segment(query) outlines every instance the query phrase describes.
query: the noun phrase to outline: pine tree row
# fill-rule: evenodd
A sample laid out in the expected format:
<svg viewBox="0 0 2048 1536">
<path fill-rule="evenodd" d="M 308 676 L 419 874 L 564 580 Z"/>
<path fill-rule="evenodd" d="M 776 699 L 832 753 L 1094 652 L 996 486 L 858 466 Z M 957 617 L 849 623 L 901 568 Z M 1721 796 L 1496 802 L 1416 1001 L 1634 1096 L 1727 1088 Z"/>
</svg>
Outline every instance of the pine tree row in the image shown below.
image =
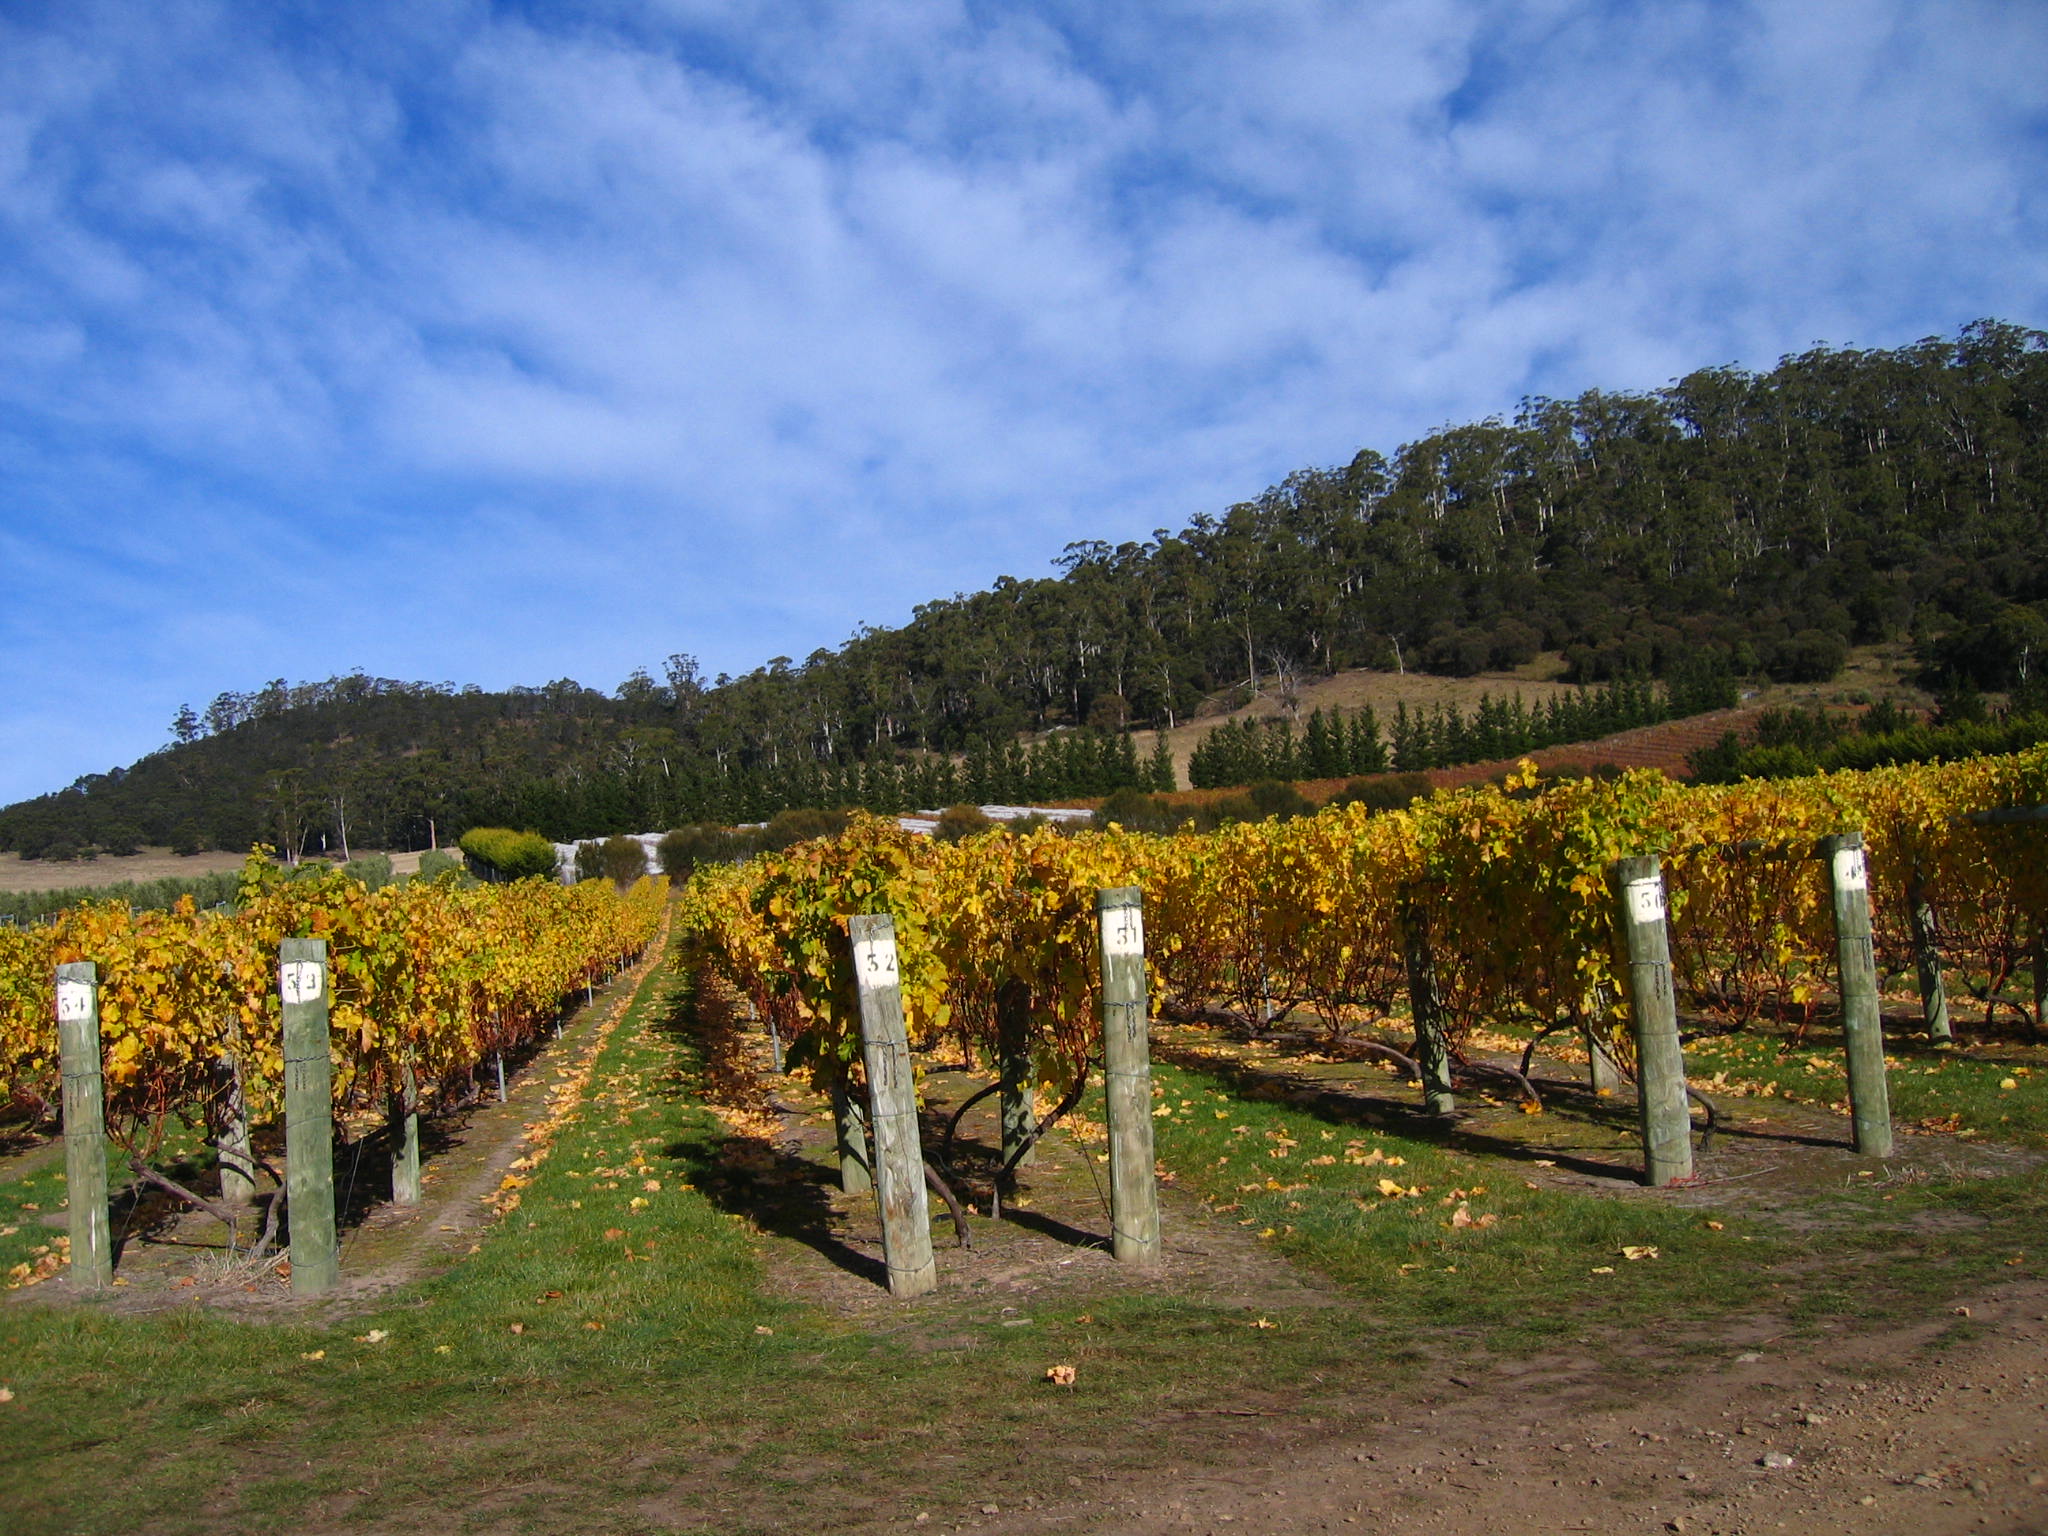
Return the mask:
<svg viewBox="0 0 2048 1536">
<path fill-rule="evenodd" d="M 1347 714 L 1340 708 L 1312 711 L 1298 736 L 1290 721 L 1241 719 L 1213 730 L 1190 758 L 1190 783 L 1197 788 L 1235 787 L 1269 779 L 1286 781 L 1426 770 L 1505 758 L 1541 748 L 1590 740 L 1634 728 L 1732 706 L 1737 701 L 1734 681 L 1724 675 L 1705 674 L 1660 685 L 1631 678 L 1559 695 L 1532 707 L 1518 694 L 1503 700 L 1484 693 L 1471 715 L 1441 704 L 1427 710 L 1398 704 L 1389 737 L 1383 740 L 1377 715 L 1370 706 Z"/>
</svg>

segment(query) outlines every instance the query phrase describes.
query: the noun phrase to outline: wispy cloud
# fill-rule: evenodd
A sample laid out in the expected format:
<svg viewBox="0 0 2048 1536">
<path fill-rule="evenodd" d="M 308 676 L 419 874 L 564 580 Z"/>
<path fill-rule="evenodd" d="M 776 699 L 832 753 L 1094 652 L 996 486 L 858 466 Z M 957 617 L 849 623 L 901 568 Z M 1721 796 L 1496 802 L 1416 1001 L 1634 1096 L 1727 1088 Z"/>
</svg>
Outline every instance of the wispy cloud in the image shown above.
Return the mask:
<svg viewBox="0 0 2048 1536">
<path fill-rule="evenodd" d="M 1814 341 L 1890 345 L 1986 314 L 2043 319 L 2048 12 L 1985 0 L 1880 0 L 1148 5 L 883 3 L 348 6 L 324 19 L 244 2 L 141 8 L 103 2 L 0 13 L 0 800 L 147 751 L 181 699 L 345 667 L 501 684 L 572 674 L 603 686 L 677 648 L 731 671 L 838 642 L 860 622 L 899 623 L 917 600 L 1040 570 L 1069 538 L 1138 536 L 1248 495 L 1292 469 L 1512 406 L 1523 393 L 1653 385 L 1702 362 L 1764 363 Z"/>
</svg>

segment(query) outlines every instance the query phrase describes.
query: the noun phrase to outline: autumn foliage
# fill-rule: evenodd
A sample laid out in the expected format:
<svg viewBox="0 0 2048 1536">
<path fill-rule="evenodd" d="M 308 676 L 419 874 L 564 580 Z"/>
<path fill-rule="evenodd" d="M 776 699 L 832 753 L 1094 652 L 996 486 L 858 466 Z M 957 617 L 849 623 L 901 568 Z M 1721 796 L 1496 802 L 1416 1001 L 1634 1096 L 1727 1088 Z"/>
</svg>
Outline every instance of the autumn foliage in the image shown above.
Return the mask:
<svg viewBox="0 0 2048 1536">
<path fill-rule="evenodd" d="M 132 913 L 120 902 L 73 909 L 50 928 L 0 929 L 0 1093 L 16 1104 L 53 1104 L 58 1089 L 53 974 L 56 964 L 86 959 L 98 964 L 104 1083 L 110 1125 L 117 1135 L 159 1124 L 174 1111 L 209 1120 L 237 1077 L 251 1117 L 260 1121 L 277 1111 L 282 1085 L 281 1025 L 276 980 L 279 941 L 290 936 L 326 938 L 331 976 L 331 1040 L 337 1106 L 375 1106 L 408 1074 L 422 1086 L 460 1078 L 491 1052 L 520 1044 L 558 1016 L 568 995 L 635 955 L 656 930 L 668 893 L 666 880 L 643 880 L 623 895 L 607 881 L 567 887 L 540 880 L 464 889 L 451 882 L 418 881 L 372 890 L 338 872 L 292 879 L 268 861 L 253 857 L 243 871 L 240 903 L 234 912 L 202 912 L 188 899 L 171 911 Z"/>
<path fill-rule="evenodd" d="M 1625 964 L 1616 947 L 1608 867 L 1623 855 L 1660 853 L 1669 887 L 1674 978 L 1692 1006 L 1738 1020 L 1769 1010 L 1799 1016 L 1831 990 L 1834 944 L 1824 870 L 1804 853 L 1824 834 L 1859 830 L 1866 838 L 1880 962 L 1897 972 L 1912 964 L 1904 891 L 1915 875 L 1937 914 L 1949 963 L 1995 981 L 2020 965 L 2048 910 L 2048 862 L 2039 857 L 2043 824 L 1978 824 L 1971 812 L 2048 803 L 2048 748 L 2013 756 L 1714 787 L 1685 786 L 1653 772 L 1540 785 L 1530 765 L 1505 784 L 1474 787 L 1382 813 L 1352 804 L 1286 823 L 1238 824 L 1210 834 L 993 834 L 947 843 L 915 839 L 884 819 L 862 818 L 839 840 L 810 842 L 745 866 L 701 870 L 686 891 L 682 916 L 720 967 L 792 1044 L 792 1061 L 830 1068 L 857 1055 L 856 1002 L 841 959 L 849 914 L 884 911 L 894 916 L 905 1005 L 914 1043 L 953 1035 L 994 1050 L 994 993 L 1010 977 L 1030 985 L 1040 1076 L 1068 1082 L 1091 1048 L 1097 979 L 1092 914 L 1097 889 L 1141 885 L 1155 1007 L 1310 1008 L 1332 1028 L 1393 1013 L 1405 988 L 1400 924 L 1411 905 L 1427 915 L 1451 1027 L 1461 1035 L 1487 1018 L 1593 1025 L 1625 1056 Z"/>
</svg>

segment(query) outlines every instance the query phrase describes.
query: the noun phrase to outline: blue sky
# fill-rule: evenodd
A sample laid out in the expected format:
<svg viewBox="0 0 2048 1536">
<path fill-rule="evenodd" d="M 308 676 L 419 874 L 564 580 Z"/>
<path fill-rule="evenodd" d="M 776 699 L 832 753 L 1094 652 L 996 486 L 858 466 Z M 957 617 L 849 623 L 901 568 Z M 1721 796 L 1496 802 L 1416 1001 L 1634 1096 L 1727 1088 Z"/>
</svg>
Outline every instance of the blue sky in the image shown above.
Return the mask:
<svg viewBox="0 0 2048 1536">
<path fill-rule="evenodd" d="M 2009 0 L 1572 3 L 948 3 L 944 0 L 289 4 L 0 0 L 0 803 L 157 748 L 179 703 L 344 670 L 499 687 L 569 676 L 605 688 L 681 649 L 716 673 L 797 657 L 1001 574 L 1042 575 L 1068 540 L 1137 538 L 1253 495 L 1288 472 L 1513 407 L 1525 394 L 1655 386 L 1700 364 L 1764 365 L 1815 342 L 1889 347 L 1984 316 L 2048 325 L 2048 6 Z"/>
</svg>

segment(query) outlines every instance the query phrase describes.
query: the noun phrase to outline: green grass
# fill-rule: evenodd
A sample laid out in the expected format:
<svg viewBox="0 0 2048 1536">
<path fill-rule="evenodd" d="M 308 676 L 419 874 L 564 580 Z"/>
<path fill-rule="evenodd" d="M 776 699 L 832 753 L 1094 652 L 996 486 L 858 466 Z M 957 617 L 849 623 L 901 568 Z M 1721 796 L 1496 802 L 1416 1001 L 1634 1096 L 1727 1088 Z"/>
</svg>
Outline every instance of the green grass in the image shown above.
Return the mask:
<svg viewBox="0 0 2048 1536">
<path fill-rule="evenodd" d="M 1914 1033 L 1890 1030 L 1887 1041 L 1888 1087 L 1894 1121 L 1900 1126 L 2048 1147 L 2048 1055 L 2040 1047 L 1995 1039 L 1973 1040 L 1961 1029 L 1955 1045 L 1936 1047 Z M 1687 1073 L 1712 1093 L 1723 1087 L 1750 1097 L 1768 1097 L 1848 1112 L 1846 1074 L 1839 1029 L 1815 1027 L 1801 1040 L 1785 1030 L 1756 1027 L 1735 1034 L 1695 1039 L 1686 1046 Z"/>
<path fill-rule="evenodd" d="M 397 1530 L 584 1531 L 813 1529 L 1069 1495 L 1069 1476 L 1236 1456 L 1226 1410 L 1272 1394 L 1328 1436 L 1383 1418 L 1447 1360 L 1646 1335 L 1670 1358 L 1711 1345 L 1718 1320 L 1763 1311 L 1816 1325 L 1853 1305 L 1868 1317 L 1920 1307 L 2038 1247 L 2048 1228 L 2048 1198 L 2028 1179 L 1905 1184 L 1833 1194 L 1795 1213 L 1685 1210 L 1650 1195 L 1609 1198 L 1529 1187 L 1514 1161 L 1239 1093 L 1228 1078 L 1161 1064 L 1157 1145 L 1176 1181 L 1276 1255 L 1325 1276 L 1340 1304 L 1273 1311 L 1262 1329 L 1242 1309 L 1154 1291 L 1108 1288 L 1035 1309 L 1030 1327 L 1007 1328 L 958 1293 L 844 1316 L 790 1303 L 768 1286 L 770 1239 L 691 1186 L 729 1135 L 697 1099 L 702 1069 L 685 999 L 648 985 L 597 1061 L 589 1092 L 510 1211 L 458 1265 L 358 1312 L 250 1322 L 191 1307 L 146 1316 L 62 1302 L 57 1286 L 0 1308 L 0 1494 L 10 1535 L 115 1529 L 182 1532 L 296 1521 Z M 0 1188 L 0 1228 L 28 1201 L 53 1210 L 62 1190 L 55 1164 Z M 1052 1363 L 1079 1367 L 1071 1393 L 1044 1381 Z M 0 1256 L 42 1236 L 23 1224 Z M 1970 1218 L 1915 1228 L 1930 1211 Z"/>
</svg>

